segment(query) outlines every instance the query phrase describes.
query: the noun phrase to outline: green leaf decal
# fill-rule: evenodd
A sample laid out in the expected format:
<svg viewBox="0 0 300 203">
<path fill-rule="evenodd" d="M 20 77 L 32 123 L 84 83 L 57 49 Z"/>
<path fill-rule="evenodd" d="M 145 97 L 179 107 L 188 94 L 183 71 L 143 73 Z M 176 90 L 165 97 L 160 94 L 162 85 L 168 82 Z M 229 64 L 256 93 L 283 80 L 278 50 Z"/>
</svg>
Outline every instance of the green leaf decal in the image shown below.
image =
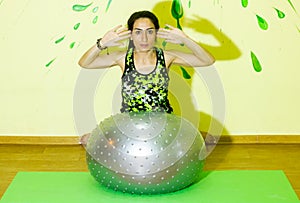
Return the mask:
<svg viewBox="0 0 300 203">
<path fill-rule="evenodd" d="M 176 19 L 177 23 L 177 28 L 178 28 L 182 30 L 182 28 L 180 24 L 179 20 L 183 15 L 184 14 L 182 5 L 180 0 L 173 0 L 172 4 L 171 11 L 172 16 Z"/>
<path fill-rule="evenodd" d="M 56 58 L 53 59 L 44 66 L 48 67 L 54 62 Z"/>
<path fill-rule="evenodd" d="M 95 16 L 94 20 L 93 18 L 93 24 L 96 24 L 98 20 L 98 16 Z"/>
<path fill-rule="evenodd" d="M 180 68 L 182 72 L 184 78 L 186 79 L 190 79 L 191 77 L 187 71 L 181 66 L 180 67 Z"/>
<path fill-rule="evenodd" d="M 75 43 L 76 42 L 72 42 L 69 47 L 72 49 L 74 47 Z"/>
<path fill-rule="evenodd" d="M 97 12 L 99 7 L 98 6 L 94 8 L 93 8 L 92 12 L 95 13 Z"/>
<path fill-rule="evenodd" d="M 252 63 L 253 67 L 256 72 L 261 72 L 262 70 L 261 64 L 260 63 L 255 54 L 251 51 L 251 55 Z"/>
<path fill-rule="evenodd" d="M 73 29 L 76 30 L 79 28 L 80 24 L 81 23 L 76 23 L 78 24 L 74 25 Z"/>
<path fill-rule="evenodd" d="M 242 5 L 245 9 L 248 5 L 248 0 L 241 0 Z"/>
<path fill-rule="evenodd" d="M 164 40 L 162 43 L 162 46 L 165 48 L 167 44 L 168 43 Z"/>
<path fill-rule="evenodd" d="M 268 24 L 265 19 L 264 19 L 258 15 L 256 15 L 259 26 L 261 29 L 266 30 L 268 29 Z"/>
<path fill-rule="evenodd" d="M 297 12 L 293 4 L 290 0 L 288 0 L 289 3 L 292 8 L 295 12 L 296 14 Z"/>
<path fill-rule="evenodd" d="M 285 13 L 284 13 L 278 9 L 274 8 L 276 11 L 279 18 L 281 19 L 285 17 Z"/>
<path fill-rule="evenodd" d="M 64 40 L 65 36 L 61 37 L 61 38 L 56 40 L 55 43 L 56 44 L 57 44 Z"/>
<path fill-rule="evenodd" d="M 112 0 L 109 0 L 106 8 L 106 12 L 107 12 L 111 4 Z"/>
<path fill-rule="evenodd" d="M 74 10 L 72 11 L 80 12 L 85 10 L 91 5 L 93 4 L 91 3 L 87 5 L 81 5 L 77 4 L 73 5 L 72 9 Z"/>
<path fill-rule="evenodd" d="M 180 0 L 173 0 L 172 5 L 171 11 L 172 15 L 175 19 L 180 19 L 183 15 L 183 8 Z"/>
</svg>

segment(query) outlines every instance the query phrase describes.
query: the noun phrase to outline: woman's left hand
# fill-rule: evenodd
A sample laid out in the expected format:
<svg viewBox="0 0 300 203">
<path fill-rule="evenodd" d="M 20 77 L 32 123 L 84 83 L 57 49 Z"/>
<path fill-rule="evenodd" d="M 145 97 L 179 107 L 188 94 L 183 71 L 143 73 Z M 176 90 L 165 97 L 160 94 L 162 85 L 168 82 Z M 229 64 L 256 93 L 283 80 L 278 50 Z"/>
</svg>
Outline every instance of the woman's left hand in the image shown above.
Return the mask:
<svg viewBox="0 0 300 203">
<path fill-rule="evenodd" d="M 160 28 L 158 32 L 157 33 L 157 37 L 164 39 L 165 39 L 166 42 L 169 42 L 175 44 L 184 44 L 184 39 L 186 39 L 188 37 L 183 31 L 179 29 L 174 27 L 167 24 L 166 23 L 166 27 L 170 28 L 168 29 L 164 28 Z"/>
</svg>

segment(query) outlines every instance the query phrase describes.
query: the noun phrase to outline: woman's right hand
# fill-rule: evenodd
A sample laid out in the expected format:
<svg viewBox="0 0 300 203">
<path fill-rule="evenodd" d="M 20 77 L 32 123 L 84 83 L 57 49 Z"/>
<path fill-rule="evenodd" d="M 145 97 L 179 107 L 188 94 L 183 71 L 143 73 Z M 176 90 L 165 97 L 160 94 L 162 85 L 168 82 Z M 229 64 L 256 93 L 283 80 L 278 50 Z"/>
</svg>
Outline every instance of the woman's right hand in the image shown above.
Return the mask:
<svg viewBox="0 0 300 203">
<path fill-rule="evenodd" d="M 123 25 L 119 25 L 110 30 L 105 34 L 101 40 L 101 44 L 105 47 L 120 46 L 124 45 L 123 44 L 121 41 L 125 39 L 127 39 L 131 37 L 131 31 L 130 31 L 125 27 L 121 26 Z"/>
</svg>

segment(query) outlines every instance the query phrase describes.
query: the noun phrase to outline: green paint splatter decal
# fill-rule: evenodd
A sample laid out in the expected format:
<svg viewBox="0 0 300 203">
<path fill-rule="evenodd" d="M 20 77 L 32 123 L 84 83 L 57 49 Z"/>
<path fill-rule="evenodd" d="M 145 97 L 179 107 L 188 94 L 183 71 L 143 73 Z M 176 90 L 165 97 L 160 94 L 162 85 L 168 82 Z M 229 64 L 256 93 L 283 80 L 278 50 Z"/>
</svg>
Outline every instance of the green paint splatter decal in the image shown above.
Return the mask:
<svg viewBox="0 0 300 203">
<path fill-rule="evenodd" d="M 111 4 L 112 0 L 109 0 L 105 11 L 107 12 Z"/>
<path fill-rule="evenodd" d="M 78 24 L 74 25 L 73 29 L 76 30 L 79 28 L 80 24 L 81 23 L 76 23 Z"/>
<path fill-rule="evenodd" d="M 258 15 L 256 15 L 259 27 L 264 30 L 267 30 L 268 28 L 268 24 L 265 19 Z"/>
<path fill-rule="evenodd" d="M 241 0 L 241 3 L 244 8 L 246 8 L 248 5 L 248 0 Z"/>
<path fill-rule="evenodd" d="M 99 7 L 98 6 L 94 8 L 93 8 L 92 12 L 95 13 L 98 11 Z"/>
<path fill-rule="evenodd" d="M 53 59 L 44 66 L 48 67 L 57 59 L 55 58 Z"/>
<path fill-rule="evenodd" d="M 95 16 L 92 22 L 94 24 L 96 24 L 98 20 L 98 16 Z"/>
<path fill-rule="evenodd" d="M 79 4 L 74 4 L 72 7 L 72 11 L 79 12 L 83 12 L 89 9 L 89 7 L 94 3 L 92 2 L 90 3 L 85 5 Z M 65 40 L 66 36 L 65 34 L 64 36 L 59 38 L 54 41 L 55 44 L 58 44 Z M 69 49 L 73 49 L 77 43 L 77 48 L 79 45 L 79 43 L 74 42 L 76 41 L 72 41 L 70 42 L 69 43 Z M 76 31 L 78 30 L 82 23 L 78 22 L 73 26 L 73 30 Z M 95 14 L 96 13 L 99 11 L 99 6 L 96 6 L 91 9 L 91 12 Z M 92 24 L 96 24 L 97 23 L 99 18 L 97 14 L 91 21 Z M 55 58 L 53 59 L 44 66 L 48 67 L 57 59 Z M 109 5 L 111 2 L 111 0 L 110 0 Z"/>
<path fill-rule="evenodd" d="M 268 30 L 269 26 L 268 22 L 261 16 L 256 14 L 256 19 L 260 29 L 263 30 Z M 259 61 L 258 60 L 255 54 L 251 51 L 251 58 L 253 67 L 256 72 L 260 72 L 262 69 L 262 68 Z M 283 11 L 277 8 L 273 7 L 273 8 L 276 12 L 278 18 L 280 19 L 284 19 L 286 15 L 285 14 Z M 248 0 L 241 0 L 241 4 L 244 8 L 248 7 Z M 294 11 L 296 14 L 297 12 L 291 0 L 287 0 L 287 1 Z M 300 33 L 298 26 L 297 29 Z"/>
<path fill-rule="evenodd" d="M 165 49 L 165 48 L 167 44 L 168 43 L 164 40 L 162 43 L 163 48 Z"/>
<path fill-rule="evenodd" d="M 283 19 L 285 17 L 285 13 L 284 13 L 278 9 L 277 8 L 273 8 L 276 10 L 278 18 Z"/>
<path fill-rule="evenodd" d="M 294 12 L 298 14 L 296 9 L 295 8 L 293 4 L 290 0 L 288 0 L 288 2 L 294 11 Z"/>
<path fill-rule="evenodd" d="M 176 19 L 177 23 L 177 28 L 181 29 L 182 31 L 182 28 L 180 24 L 179 19 L 183 17 L 184 11 L 183 13 L 183 8 L 180 0 L 173 0 L 172 4 L 171 11 L 172 16 Z"/>
<path fill-rule="evenodd" d="M 256 72 L 261 72 L 262 70 L 261 64 L 260 63 L 256 55 L 251 51 L 251 55 L 252 63 L 253 67 Z"/>
<path fill-rule="evenodd" d="M 74 46 L 76 42 L 72 42 L 69 47 L 72 49 Z"/>
<path fill-rule="evenodd" d="M 64 40 L 65 38 L 65 36 L 64 36 L 60 38 L 55 41 L 55 44 L 57 44 Z"/>
<path fill-rule="evenodd" d="M 80 12 L 85 10 L 90 6 L 93 4 L 91 3 L 87 5 L 81 5 L 77 4 L 73 5 L 72 10 L 73 8 L 73 12 L 74 11 Z"/>
<path fill-rule="evenodd" d="M 191 77 L 187 71 L 181 66 L 180 67 L 180 68 L 182 72 L 184 78 L 187 79 L 191 79 Z"/>
</svg>

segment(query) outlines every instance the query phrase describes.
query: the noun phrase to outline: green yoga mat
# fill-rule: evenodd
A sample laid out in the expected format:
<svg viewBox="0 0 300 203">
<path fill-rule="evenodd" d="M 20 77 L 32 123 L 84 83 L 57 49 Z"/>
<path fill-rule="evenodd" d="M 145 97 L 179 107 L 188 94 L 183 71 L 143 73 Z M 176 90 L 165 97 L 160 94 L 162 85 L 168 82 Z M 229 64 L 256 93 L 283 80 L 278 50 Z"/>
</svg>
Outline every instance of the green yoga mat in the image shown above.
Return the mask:
<svg viewBox="0 0 300 203">
<path fill-rule="evenodd" d="M 203 178 L 197 183 L 183 190 L 173 193 L 161 195 L 144 196 L 142 195 L 131 195 L 106 189 L 98 184 L 88 172 L 19 172 L 14 179 L 2 198 L 1 203 L 145 203 L 204 203 L 300 203 L 297 197 L 285 175 L 282 171 L 257 171 L 241 170 L 235 171 L 229 170 L 227 171 L 208 171 L 203 173 Z"/>
</svg>

